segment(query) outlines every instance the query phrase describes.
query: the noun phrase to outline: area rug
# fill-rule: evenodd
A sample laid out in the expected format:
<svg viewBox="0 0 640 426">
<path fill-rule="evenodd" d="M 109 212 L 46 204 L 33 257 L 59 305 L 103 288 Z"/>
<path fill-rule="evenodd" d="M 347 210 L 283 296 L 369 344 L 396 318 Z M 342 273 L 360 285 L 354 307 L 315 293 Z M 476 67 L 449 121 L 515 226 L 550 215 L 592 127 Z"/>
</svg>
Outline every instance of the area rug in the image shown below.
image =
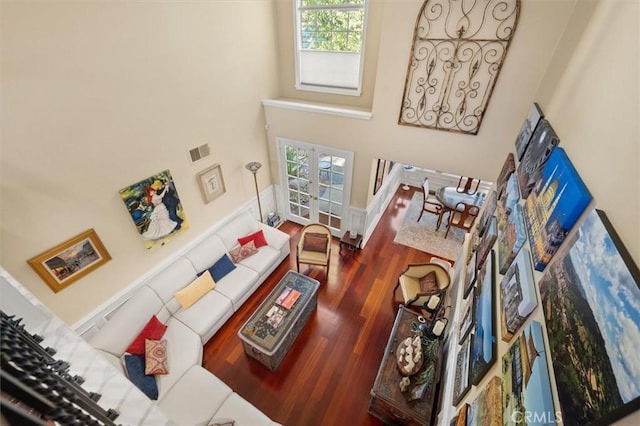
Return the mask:
<svg viewBox="0 0 640 426">
<path fill-rule="evenodd" d="M 444 219 L 439 231 L 436 230 L 437 216 L 433 214 L 425 212 L 419 223 L 417 220 L 422 207 L 423 197 L 421 192 L 415 192 L 405 214 L 403 222 L 394 239 L 395 243 L 401 244 L 436 256 L 455 261 L 460 253 L 465 234 L 464 230 L 452 227 L 446 239 L 444 238 L 446 231 L 446 220 L 448 216 L 446 213 Z"/>
</svg>

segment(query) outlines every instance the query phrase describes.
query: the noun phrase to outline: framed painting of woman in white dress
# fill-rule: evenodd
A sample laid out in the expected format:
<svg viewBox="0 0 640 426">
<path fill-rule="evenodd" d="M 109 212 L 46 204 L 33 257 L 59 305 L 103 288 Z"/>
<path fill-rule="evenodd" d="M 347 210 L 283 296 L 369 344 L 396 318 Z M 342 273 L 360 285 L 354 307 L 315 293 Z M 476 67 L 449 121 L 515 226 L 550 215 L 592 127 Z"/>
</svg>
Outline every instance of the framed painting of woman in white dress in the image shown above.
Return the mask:
<svg viewBox="0 0 640 426">
<path fill-rule="evenodd" d="M 169 170 L 165 170 L 120 190 L 120 195 L 138 231 L 141 235 L 147 249 L 153 249 L 163 245 L 180 232 L 188 228 L 188 223 Z"/>
</svg>

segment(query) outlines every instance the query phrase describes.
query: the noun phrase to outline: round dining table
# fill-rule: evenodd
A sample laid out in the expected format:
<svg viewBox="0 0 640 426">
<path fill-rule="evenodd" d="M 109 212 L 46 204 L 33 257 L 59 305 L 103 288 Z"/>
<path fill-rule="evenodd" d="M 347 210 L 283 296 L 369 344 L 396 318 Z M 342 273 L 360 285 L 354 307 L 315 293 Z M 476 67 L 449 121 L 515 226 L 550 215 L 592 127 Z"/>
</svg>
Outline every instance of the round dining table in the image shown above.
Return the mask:
<svg viewBox="0 0 640 426">
<path fill-rule="evenodd" d="M 443 206 L 443 211 L 442 215 L 449 213 L 455 209 L 458 203 L 462 202 L 469 205 L 469 204 L 481 207 L 484 202 L 487 193 L 479 191 L 474 194 L 469 194 L 461 192 L 458 192 L 457 187 L 439 187 L 434 193 L 436 198 Z"/>
</svg>

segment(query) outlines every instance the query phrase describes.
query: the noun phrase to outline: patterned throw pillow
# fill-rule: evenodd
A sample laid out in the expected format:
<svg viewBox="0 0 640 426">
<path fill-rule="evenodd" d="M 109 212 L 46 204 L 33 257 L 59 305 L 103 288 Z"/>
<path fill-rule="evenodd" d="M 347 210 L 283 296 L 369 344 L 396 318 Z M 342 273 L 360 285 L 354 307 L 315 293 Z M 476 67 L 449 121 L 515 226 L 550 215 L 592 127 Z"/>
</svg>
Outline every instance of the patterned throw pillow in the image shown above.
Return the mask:
<svg viewBox="0 0 640 426">
<path fill-rule="evenodd" d="M 235 424 L 235 420 L 223 418 L 219 418 L 221 419 L 212 419 L 208 426 L 234 426 Z"/>
<path fill-rule="evenodd" d="M 166 340 L 159 341 L 155 340 L 145 340 L 145 375 L 168 374 Z"/>
<path fill-rule="evenodd" d="M 238 263 L 243 260 L 259 252 L 256 248 L 254 241 L 249 241 L 247 244 L 234 247 L 229 253 L 234 263 Z"/>
<path fill-rule="evenodd" d="M 420 289 L 420 293 L 432 293 L 438 290 L 436 275 L 435 271 L 429 273 L 424 277 L 419 279 Z"/>
<path fill-rule="evenodd" d="M 161 322 L 155 315 L 153 315 L 143 329 L 125 351 L 131 354 L 144 355 L 145 351 L 145 339 L 158 340 L 163 336 L 167 326 Z"/>
</svg>

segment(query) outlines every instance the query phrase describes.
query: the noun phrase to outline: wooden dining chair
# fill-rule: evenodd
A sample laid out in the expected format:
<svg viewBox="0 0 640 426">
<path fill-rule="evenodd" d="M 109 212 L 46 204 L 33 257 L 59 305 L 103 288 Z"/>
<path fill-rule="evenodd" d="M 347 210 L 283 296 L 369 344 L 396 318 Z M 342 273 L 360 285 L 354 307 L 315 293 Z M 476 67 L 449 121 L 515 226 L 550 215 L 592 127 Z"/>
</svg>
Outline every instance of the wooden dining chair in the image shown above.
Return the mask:
<svg viewBox="0 0 640 426">
<path fill-rule="evenodd" d="M 482 180 L 473 177 L 461 176 L 458 183 L 457 188 L 457 192 L 461 193 L 465 193 L 471 195 L 475 194 L 477 191 Z"/>
<path fill-rule="evenodd" d="M 422 185 L 423 191 L 423 200 L 422 209 L 417 220 L 418 223 L 420 221 L 424 212 L 428 212 L 437 216 L 437 220 L 436 229 L 440 227 L 444 210 L 442 205 L 435 197 L 431 196 L 429 189 L 429 183 L 428 178 L 425 178 Z"/>
<path fill-rule="evenodd" d="M 451 227 L 460 228 L 468 232 L 471 230 L 479 213 L 479 207 L 472 204 L 467 204 L 463 202 L 459 202 L 454 210 L 451 211 L 449 217 L 445 237 L 446 239 Z"/>
</svg>

